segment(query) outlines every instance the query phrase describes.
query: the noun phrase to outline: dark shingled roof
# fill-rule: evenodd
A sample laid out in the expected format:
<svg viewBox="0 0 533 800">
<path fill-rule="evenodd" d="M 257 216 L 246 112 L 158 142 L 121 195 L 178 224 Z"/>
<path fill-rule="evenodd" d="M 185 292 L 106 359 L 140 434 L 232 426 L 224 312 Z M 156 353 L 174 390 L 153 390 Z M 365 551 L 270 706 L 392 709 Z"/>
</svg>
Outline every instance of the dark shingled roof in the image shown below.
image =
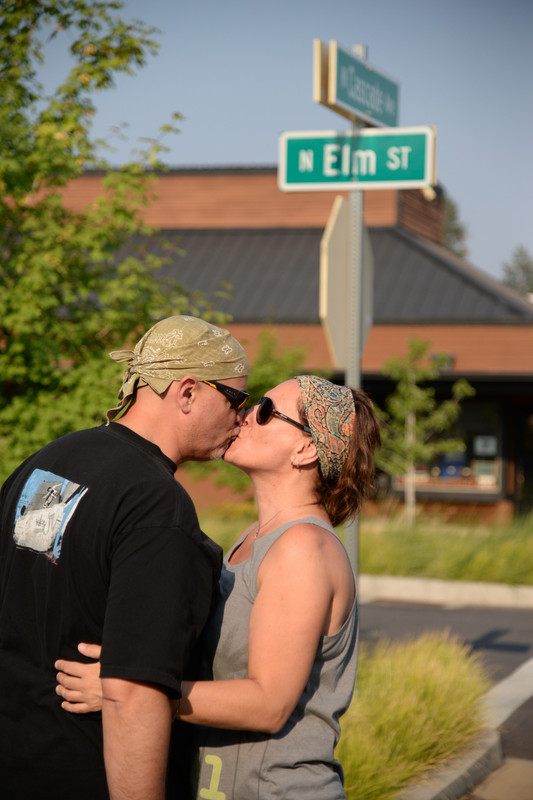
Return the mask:
<svg viewBox="0 0 533 800">
<path fill-rule="evenodd" d="M 184 257 L 174 256 L 171 264 L 162 268 L 162 274 L 173 278 L 188 288 L 204 292 L 213 301 L 217 292 L 227 289 L 233 299 L 216 299 L 217 309 L 230 313 L 235 322 L 316 323 L 318 319 L 319 269 L 319 246 L 323 231 L 319 229 L 281 229 L 219 230 L 165 231 L 161 238 L 174 243 L 179 238 L 178 246 L 184 251 Z"/>
<path fill-rule="evenodd" d="M 447 324 L 531 324 L 533 320 L 533 305 L 527 300 L 443 248 L 402 229 L 371 229 L 370 234 L 375 265 L 374 280 L 374 299 L 375 319 L 376 323 Z"/>
<path fill-rule="evenodd" d="M 203 291 L 222 310 L 231 314 L 236 323 L 316 323 L 318 318 L 319 272 L 319 250 L 323 229 L 286 229 L 207 230 L 163 231 L 157 237 L 175 245 L 176 251 L 171 253 L 172 262 L 161 271 L 190 289 Z M 533 305 L 519 295 L 440 247 L 400 228 L 369 228 L 374 258 L 374 323 L 379 324 L 533 324 Z M 229 288 L 233 299 L 217 298 L 217 292 Z M 163 252 L 153 238 L 148 246 L 151 252 Z M 126 249 L 131 252 L 132 247 L 141 242 L 141 237 L 133 237 Z"/>
</svg>

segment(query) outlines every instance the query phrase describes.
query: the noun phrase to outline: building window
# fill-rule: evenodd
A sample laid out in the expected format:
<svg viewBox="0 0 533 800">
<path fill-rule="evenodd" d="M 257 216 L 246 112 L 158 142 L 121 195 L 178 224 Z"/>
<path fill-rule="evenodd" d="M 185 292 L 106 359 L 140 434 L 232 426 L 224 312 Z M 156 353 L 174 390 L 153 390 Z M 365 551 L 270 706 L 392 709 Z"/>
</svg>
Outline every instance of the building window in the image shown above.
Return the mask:
<svg viewBox="0 0 533 800">
<path fill-rule="evenodd" d="M 433 493 L 464 494 L 476 493 L 482 495 L 500 493 L 502 484 L 501 424 L 498 404 L 494 402 L 473 400 L 464 402 L 460 417 L 449 435 L 465 442 L 466 450 L 458 452 L 442 454 L 436 457 L 431 463 L 418 465 L 416 471 L 416 486 L 417 494 Z M 403 478 L 393 480 L 393 488 L 397 491 L 403 491 Z"/>
</svg>

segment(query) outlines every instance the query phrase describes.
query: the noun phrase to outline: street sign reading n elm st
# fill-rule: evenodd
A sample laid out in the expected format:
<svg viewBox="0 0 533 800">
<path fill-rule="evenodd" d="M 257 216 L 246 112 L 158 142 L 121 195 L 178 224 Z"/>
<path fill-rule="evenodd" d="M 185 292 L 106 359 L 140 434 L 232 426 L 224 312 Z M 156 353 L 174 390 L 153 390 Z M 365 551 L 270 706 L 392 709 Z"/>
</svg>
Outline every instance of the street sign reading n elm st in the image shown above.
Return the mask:
<svg viewBox="0 0 533 800">
<path fill-rule="evenodd" d="M 279 143 L 278 187 L 283 191 L 310 191 L 396 188 L 401 189 L 422 188 L 436 183 L 435 167 L 436 137 L 435 128 L 428 126 L 406 128 L 364 129 L 356 132 L 316 131 L 299 131 L 282 133 Z"/>
</svg>

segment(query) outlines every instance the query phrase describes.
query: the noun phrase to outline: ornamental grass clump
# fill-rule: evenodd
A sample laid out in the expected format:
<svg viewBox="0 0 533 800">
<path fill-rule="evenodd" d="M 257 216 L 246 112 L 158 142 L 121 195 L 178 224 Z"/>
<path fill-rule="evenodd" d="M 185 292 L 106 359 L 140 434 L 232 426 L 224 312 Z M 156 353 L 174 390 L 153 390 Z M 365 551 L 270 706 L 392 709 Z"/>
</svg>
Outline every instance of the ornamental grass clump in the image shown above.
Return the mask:
<svg viewBox="0 0 533 800">
<path fill-rule="evenodd" d="M 410 781 L 433 767 L 462 752 L 483 728 L 482 699 L 490 685 L 478 661 L 462 645 L 447 634 L 428 633 L 413 641 L 398 643 L 381 642 L 375 648 L 361 647 L 356 688 L 351 706 L 341 720 L 342 734 L 336 754 L 344 768 L 347 800 L 390 800 Z"/>
<path fill-rule="evenodd" d="M 401 517 L 362 519 L 360 539 L 360 569 L 362 573 L 432 578 L 436 579 L 490 582 L 514 585 L 533 585 L 533 512 L 511 522 L 488 525 L 471 522 L 455 523 L 438 521 L 429 517 L 421 517 L 411 529 L 402 524 Z"/>
</svg>

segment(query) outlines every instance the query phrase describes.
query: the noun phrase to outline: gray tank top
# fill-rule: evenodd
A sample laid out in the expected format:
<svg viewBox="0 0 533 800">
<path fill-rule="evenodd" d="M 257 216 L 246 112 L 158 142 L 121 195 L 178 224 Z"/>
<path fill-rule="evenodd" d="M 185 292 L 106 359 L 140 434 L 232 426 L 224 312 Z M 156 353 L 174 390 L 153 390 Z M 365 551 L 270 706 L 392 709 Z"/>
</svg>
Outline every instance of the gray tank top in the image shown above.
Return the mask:
<svg viewBox="0 0 533 800">
<path fill-rule="evenodd" d="M 321 637 L 307 685 L 288 721 L 280 732 L 274 735 L 209 728 L 198 728 L 199 759 L 195 797 L 210 800 L 344 800 L 342 765 L 333 756 L 340 733 L 339 718 L 350 704 L 354 688 L 357 658 L 358 618 L 356 600 L 349 616 L 340 630 L 336 634 Z M 311 523 L 334 533 L 333 528 L 317 518 L 310 516 L 283 525 L 255 542 L 252 555 L 240 564 L 229 564 L 229 558 L 244 539 L 244 534 L 225 557 L 220 582 L 221 597 L 206 630 L 206 655 L 212 665 L 212 673 L 204 672 L 203 677 L 217 680 L 247 677 L 248 633 L 250 612 L 257 593 L 257 572 L 264 557 L 276 540 L 290 527 L 301 522 Z"/>
</svg>

